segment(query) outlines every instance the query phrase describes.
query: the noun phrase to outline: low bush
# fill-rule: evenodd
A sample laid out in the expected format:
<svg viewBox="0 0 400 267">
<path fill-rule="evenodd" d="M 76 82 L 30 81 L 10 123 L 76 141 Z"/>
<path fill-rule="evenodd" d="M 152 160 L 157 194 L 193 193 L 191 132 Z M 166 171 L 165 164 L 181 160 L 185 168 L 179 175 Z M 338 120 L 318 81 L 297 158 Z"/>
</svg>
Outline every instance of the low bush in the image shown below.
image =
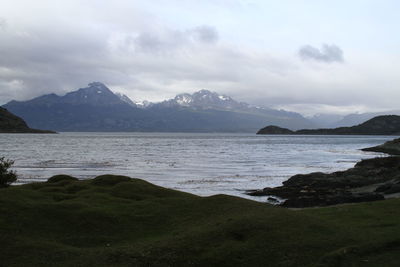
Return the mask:
<svg viewBox="0 0 400 267">
<path fill-rule="evenodd" d="M 0 188 L 8 187 L 11 184 L 17 180 L 17 176 L 15 171 L 9 170 L 9 169 L 14 163 L 14 161 L 3 158 L 5 157 L 0 157 Z"/>
</svg>

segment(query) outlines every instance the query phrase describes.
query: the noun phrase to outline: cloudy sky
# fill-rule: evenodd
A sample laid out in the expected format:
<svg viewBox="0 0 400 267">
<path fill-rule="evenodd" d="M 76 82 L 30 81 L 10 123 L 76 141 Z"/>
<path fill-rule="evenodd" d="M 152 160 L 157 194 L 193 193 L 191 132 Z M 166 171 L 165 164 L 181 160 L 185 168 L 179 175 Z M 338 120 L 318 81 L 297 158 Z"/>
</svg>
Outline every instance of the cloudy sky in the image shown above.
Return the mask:
<svg viewBox="0 0 400 267">
<path fill-rule="evenodd" d="M 46 93 L 63 94 L 81 87 L 92 81 L 101 81 L 115 91 L 124 93 L 136 100 L 160 101 L 180 93 L 207 89 L 231 96 L 238 100 L 253 104 L 283 108 L 307 114 L 320 113 L 345 113 L 399 109 L 400 89 L 400 50 L 399 19 L 400 0 L 353 0 L 349 1 L 299 0 L 262 1 L 240 0 L 86 0 L 2 0 L 0 4 L 0 105 L 13 99 L 24 100 Z"/>
</svg>

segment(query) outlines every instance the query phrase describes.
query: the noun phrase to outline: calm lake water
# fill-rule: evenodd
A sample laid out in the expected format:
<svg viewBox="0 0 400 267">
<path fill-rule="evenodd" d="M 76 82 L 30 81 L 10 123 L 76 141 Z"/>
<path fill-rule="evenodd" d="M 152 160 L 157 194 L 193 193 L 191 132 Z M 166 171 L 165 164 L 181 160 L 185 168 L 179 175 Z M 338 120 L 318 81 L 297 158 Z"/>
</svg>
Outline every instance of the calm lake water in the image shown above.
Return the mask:
<svg viewBox="0 0 400 267">
<path fill-rule="evenodd" d="M 243 190 L 277 186 L 294 174 L 318 171 L 329 172 L 350 168 L 361 159 L 374 157 L 380 154 L 360 151 L 361 148 L 373 146 L 395 138 L 391 136 L 259 136 L 252 134 L 204 134 L 182 133 L 63 133 L 56 135 L 10 134 L 0 134 L 0 156 L 15 160 L 14 168 L 19 176 L 19 183 L 43 181 L 55 174 L 67 174 L 84 179 L 103 174 L 118 174 L 143 179 L 155 184 L 204 196 L 219 194 L 226 194 L 244 197 Z"/>
</svg>

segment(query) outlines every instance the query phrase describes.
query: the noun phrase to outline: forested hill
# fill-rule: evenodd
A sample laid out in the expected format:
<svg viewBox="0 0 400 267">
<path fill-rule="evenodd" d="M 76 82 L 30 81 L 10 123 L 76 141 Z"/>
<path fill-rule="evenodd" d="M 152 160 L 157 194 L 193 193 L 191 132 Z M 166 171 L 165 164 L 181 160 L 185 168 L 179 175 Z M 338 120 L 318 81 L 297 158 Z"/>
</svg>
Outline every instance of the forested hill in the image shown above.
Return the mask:
<svg viewBox="0 0 400 267">
<path fill-rule="evenodd" d="M 305 129 L 294 131 L 288 129 L 270 125 L 259 130 L 256 134 L 285 134 L 308 135 L 400 135 L 400 116 L 394 115 L 385 115 L 383 116 L 378 116 L 358 125 L 350 127 L 342 127 L 330 129 L 329 128 L 321 129 Z"/>
</svg>

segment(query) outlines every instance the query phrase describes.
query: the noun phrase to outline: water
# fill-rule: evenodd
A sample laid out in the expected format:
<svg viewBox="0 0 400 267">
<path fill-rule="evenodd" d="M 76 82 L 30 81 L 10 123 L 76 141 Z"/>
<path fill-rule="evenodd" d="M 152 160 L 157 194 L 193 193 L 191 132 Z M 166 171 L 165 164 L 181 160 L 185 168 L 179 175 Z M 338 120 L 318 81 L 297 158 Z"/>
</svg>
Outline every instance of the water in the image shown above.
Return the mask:
<svg viewBox="0 0 400 267">
<path fill-rule="evenodd" d="M 62 133 L 57 135 L 13 134 L 0 134 L 0 156 L 15 160 L 14 168 L 19 176 L 19 183 L 43 181 L 55 174 L 66 174 L 84 179 L 103 174 L 117 174 L 144 179 L 155 184 L 204 196 L 219 194 L 227 194 L 250 198 L 243 194 L 243 190 L 277 186 L 294 174 L 318 171 L 329 172 L 350 168 L 361 159 L 374 157 L 380 154 L 360 151 L 361 148 L 377 145 L 394 138 L 393 136 L 269 136 L 259 136 L 252 134 L 136 133 Z M 262 201 L 262 198 L 254 198 Z"/>
</svg>

